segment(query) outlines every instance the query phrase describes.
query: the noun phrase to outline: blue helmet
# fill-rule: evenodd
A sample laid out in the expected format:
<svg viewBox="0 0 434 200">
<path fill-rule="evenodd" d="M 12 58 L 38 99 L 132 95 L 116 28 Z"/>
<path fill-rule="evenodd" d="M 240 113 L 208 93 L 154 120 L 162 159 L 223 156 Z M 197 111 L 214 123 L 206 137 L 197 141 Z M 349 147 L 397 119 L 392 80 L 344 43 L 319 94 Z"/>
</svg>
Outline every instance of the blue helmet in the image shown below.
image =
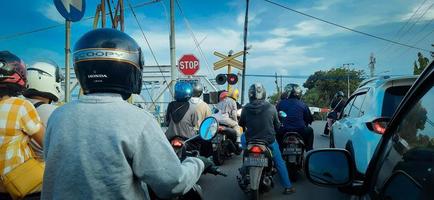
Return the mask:
<svg viewBox="0 0 434 200">
<path fill-rule="evenodd" d="M 192 96 L 193 90 L 193 88 L 191 84 L 187 82 L 177 82 L 175 85 L 175 100 L 179 102 L 185 102 L 189 100 Z"/>
</svg>

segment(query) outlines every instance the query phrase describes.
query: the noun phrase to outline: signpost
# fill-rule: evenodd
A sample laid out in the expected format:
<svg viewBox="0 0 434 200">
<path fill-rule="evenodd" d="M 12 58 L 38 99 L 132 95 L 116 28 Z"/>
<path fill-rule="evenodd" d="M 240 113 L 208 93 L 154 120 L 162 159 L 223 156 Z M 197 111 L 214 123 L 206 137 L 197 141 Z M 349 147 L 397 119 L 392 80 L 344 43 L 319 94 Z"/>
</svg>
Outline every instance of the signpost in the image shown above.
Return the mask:
<svg viewBox="0 0 434 200">
<path fill-rule="evenodd" d="M 85 0 L 53 0 L 55 6 L 58 11 L 65 19 L 65 27 L 66 31 L 65 42 L 65 95 L 65 103 L 70 101 L 70 61 L 70 36 L 71 22 L 75 22 L 80 20 L 84 16 L 85 8 Z"/>
<path fill-rule="evenodd" d="M 191 76 L 197 73 L 197 72 L 200 68 L 200 63 L 198 59 L 192 54 L 185 54 L 187 55 L 183 55 L 178 62 L 178 70 L 183 74 L 187 76 Z"/>
<path fill-rule="evenodd" d="M 243 63 L 235 59 L 238 57 L 244 54 L 244 51 L 241 51 L 234 54 L 233 55 L 231 50 L 228 55 L 225 55 L 216 51 L 215 50 L 214 55 L 219 57 L 222 58 L 220 61 L 214 63 L 214 70 L 217 70 L 222 68 L 226 66 L 228 67 L 227 74 L 231 74 L 232 68 L 233 67 L 238 68 L 236 69 L 242 70 L 243 68 Z M 229 83 L 227 89 L 229 92 L 230 88 L 230 84 Z"/>
</svg>

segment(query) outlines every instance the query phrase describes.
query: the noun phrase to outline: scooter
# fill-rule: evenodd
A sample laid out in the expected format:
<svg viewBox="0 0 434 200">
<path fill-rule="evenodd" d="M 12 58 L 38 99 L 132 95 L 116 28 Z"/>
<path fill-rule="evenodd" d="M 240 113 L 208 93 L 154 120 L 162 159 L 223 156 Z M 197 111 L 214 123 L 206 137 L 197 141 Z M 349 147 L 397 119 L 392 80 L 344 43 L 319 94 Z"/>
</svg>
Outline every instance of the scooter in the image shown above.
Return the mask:
<svg viewBox="0 0 434 200">
<path fill-rule="evenodd" d="M 212 117 L 207 117 L 209 118 L 204 119 L 199 129 L 199 135 L 197 135 L 188 139 L 184 137 L 180 136 L 176 136 L 171 139 L 170 142 L 175 151 L 175 152 L 180 160 L 184 160 L 187 157 L 196 157 L 200 156 L 199 151 L 189 148 L 190 143 L 199 140 L 209 141 L 216 136 L 218 127 L 218 123 L 216 119 Z M 204 199 L 202 191 L 200 185 L 196 184 L 186 193 L 178 197 L 173 198 L 179 200 L 200 200 Z M 215 175 L 220 175 L 226 177 L 227 175 L 221 172 L 219 168 L 213 165 L 204 170 L 203 174 L 209 173 Z M 152 200 L 157 200 L 159 199 L 156 195 L 151 188 L 148 188 L 149 193 Z"/>
<path fill-rule="evenodd" d="M 273 176 L 277 173 L 272 157 L 271 149 L 269 149 L 265 141 L 257 140 L 252 140 L 247 144 L 247 148 L 243 154 L 243 166 L 239 169 L 241 177 L 237 177 L 238 183 L 241 188 L 245 193 L 249 194 L 251 199 L 259 199 L 261 194 L 270 191 L 274 186 Z"/>
<path fill-rule="evenodd" d="M 282 158 L 285 160 L 288 173 L 290 180 L 294 182 L 297 180 L 298 176 L 298 172 L 303 169 L 304 153 L 306 149 L 306 147 L 303 139 L 301 135 L 296 132 L 288 132 L 283 134 L 282 146 L 280 147 L 282 152 Z M 284 112 L 280 110 L 279 115 L 280 117 L 284 118 L 288 115 Z"/>
<path fill-rule="evenodd" d="M 237 132 L 233 129 L 224 125 L 219 125 L 218 131 L 216 136 L 211 140 L 212 146 L 212 157 L 215 164 L 219 166 L 223 164 L 225 160 L 229 159 L 232 155 L 230 154 L 235 153 L 236 153 L 236 147 L 234 143 L 227 136 L 227 134 L 233 134 L 236 136 Z"/>
<path fill-rule="evenodd" d="M 282 158 L 285 160 L 288 173 L 290 180 L 294 182 L 297 180 L 298 176 L 298 172 L 303 169 L 305 146 L 303 138 L 296 132 L 289 132 L 284 134 L 283 138 L 282 147 L 281 146 L 282 152 Z"/>
</svg>

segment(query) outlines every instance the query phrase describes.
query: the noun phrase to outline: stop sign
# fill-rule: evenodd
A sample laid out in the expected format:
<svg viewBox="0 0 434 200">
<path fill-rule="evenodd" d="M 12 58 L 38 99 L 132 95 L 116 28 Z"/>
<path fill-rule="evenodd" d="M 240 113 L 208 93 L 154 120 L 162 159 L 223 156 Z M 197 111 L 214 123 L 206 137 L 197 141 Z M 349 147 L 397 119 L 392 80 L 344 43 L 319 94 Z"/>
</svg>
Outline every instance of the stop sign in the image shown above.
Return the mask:
<svg viewBox="0 0 434 200">
<path fill-rule="evenodd" d="M 193 75 L 196 74 L 200 67 L 199 62 L 199 60 L 192 54 L 186 54 L 188 55 L 183 55 L 180 59 L 178 63 L 178 68 L 181 73 L 187 76 Z"/>
</svg>

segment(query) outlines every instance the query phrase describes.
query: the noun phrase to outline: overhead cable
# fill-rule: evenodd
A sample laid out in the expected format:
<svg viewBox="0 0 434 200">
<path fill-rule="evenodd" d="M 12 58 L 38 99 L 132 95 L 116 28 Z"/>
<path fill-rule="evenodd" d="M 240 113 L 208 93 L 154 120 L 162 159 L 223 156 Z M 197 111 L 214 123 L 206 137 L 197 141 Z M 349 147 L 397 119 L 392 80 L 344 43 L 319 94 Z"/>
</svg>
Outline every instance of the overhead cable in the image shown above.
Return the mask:
<svg viewBox="0 0 434 200">
<path fill-rule="evenodd" d="M 56 28 L 65 26 L 64 25 L 64 23 L 59 23 L 57 24 L 45 27 L 39 28 L 33 30 L 20 32 L 7 35 L 0 36 L 0 41 L 8 40 L 23 36 L 32 34 L 34 33 L 47 31 Z M 139 3 L 133 6 L 133 8 L 137 8 L 152 4 L 160 1 L 162 0 L 154 0 L 146 2 L 140 3 Z M 81 20 L 81 21 L 85 21 L 96 18 L 94 17 L 96 16 L 89 16 L 91 17 L 86 17 Z M 110 12 L 108 12 L 104 14 L 107 15 L 105 16 L 110 15 Z"/>
<path fill-rule="evenodd" d="M 430 50 L 414 46 L 396 41 L 389 39 L 364 32 L 351 28 L 342 25 L 323 19 L 314 16 L 291 8 L 287 6 L 280 4 L 270 0 L 264 0 L 264 1 L 277 6 L 285 9 L 289 11 L 294 12 L 307 17 L 338 27 L 349 31 L 357 33 L 363 35 L 373 38 L 391 43 L 402 46 L 427 52 L 430 52 Z"/>
</svg>

